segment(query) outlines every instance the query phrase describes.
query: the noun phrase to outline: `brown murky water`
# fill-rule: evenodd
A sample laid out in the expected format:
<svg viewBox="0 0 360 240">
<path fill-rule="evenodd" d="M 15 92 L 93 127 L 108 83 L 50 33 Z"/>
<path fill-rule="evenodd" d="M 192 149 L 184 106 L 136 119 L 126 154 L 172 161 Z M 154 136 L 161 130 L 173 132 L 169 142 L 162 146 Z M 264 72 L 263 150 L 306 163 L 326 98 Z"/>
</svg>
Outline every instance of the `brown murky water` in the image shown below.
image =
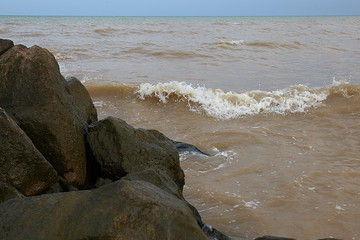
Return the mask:
<svg viewBox="0 0 360 240">
<path fill-rule="evenodd" d="M 232 236 L 251 238 L 268 234 L 292 237 L 306 240 L 329 237 L 348 239 L 360 239 L 360 44 L 360 17 L 247 18 L 166 18 L 34 17 L 0 17 L 0 38 L 8 38 L 28 46 L 36 44 L 49 49 L 56 57 L 65 76 L 76 76 L 86 85 L 97 107 L 100 119 L 109 115 L 122 118 L 136 127 L 159 130 L 172 139 L 191 143 L 214 156 L 208 157 L 191 154 L 181 154 L 181 163 L 186 175 L 185 197 L 198 209 L 205 222 Z"/>
<path fill-rule="evenodd" d="M 89 88 L 91 94 L 98 107 L 101 118 L 110 115 L 119 117 L 137 127 L 158 129 L 173 139 L 191 143 L 214 155 L 210 157 L 190 154 L 181 154 L 181 163 L 186 175 L 186 186 L 184 191 L 185 197 L 196 206 L 206 222 L 230 235 L 250 238 L 265 234 L 295 237 L 299 239 L 313 239 L 332 236 L 347 239 L 357 239 L 359 235 L 360 199 L 360 136 L 360 89 L 359 85 L 341 84 L 324 91 L 329 92 L 329 96 L 318 107 L 310 109 L 305 113 L 288 113 L 280 114 L 268 113 L 245 116 L 230 120 L 220 120 L 207 116 L 206 113 L 189 111 L 188 103 L 181 102 L 179 98 L 170 98 L 166 104 L 159 102 L 155 96 L 142 100 L 134 95 L 135 88 L 127 87 Z"/>
</svg>

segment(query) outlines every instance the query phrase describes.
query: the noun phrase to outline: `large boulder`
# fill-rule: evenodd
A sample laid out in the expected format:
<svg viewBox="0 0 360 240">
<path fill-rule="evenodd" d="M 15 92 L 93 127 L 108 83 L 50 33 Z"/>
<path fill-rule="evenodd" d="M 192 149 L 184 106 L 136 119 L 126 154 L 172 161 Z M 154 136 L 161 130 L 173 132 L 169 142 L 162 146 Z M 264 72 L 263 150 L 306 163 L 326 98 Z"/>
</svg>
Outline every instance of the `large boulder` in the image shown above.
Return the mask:
<svg viewBox="0 0 360 240">
<path fill-rule="evenodd" d="M 91 124 L 88 129 L 87 140 L 92 151 L 101 169 L 101 176 L 115 180 L 119 179 L 129 173 L 151 169 L 161 170 L 167 173 L 182 191 L 184 183 L 184 174 L 180 166 L 179 157 L 177 150 L 172 141 L 156 130 L 152 130 L 136 129 L 129 125 L 124 121 L 120 119 L 112 117 L 108 117 L 100 121 Z"/>
<path fill-rule="evenodd" d="M 88 125 L 89 124 L 98 120 L 97 117 L 97 111 L 94 105 L 88 92 L 82 83 L 77 78 L 73 77 L 66 79 L 68 86 L 69 91 L 73 98 L 76 104 L 80 111 L 80 112 L 87 121 Z"/>
<path fill-rule="evenodd" d="M 45 49 L 35 46 L 30 48 L 20 45 L 15 45 L 0 56 L 0 106 L 15 118 L 18 124 L 30 138 L 36 147 L 53 166 L 61 176 L 64 183 L 76 186 L 84 183 L 86 176 L 86 154 L 84 138 L 84 133 L 87 128 L 87 120 L 79 109 L 70 93 L 69 87 L 66 81 L 60 73 L 58 65 L 53 55 Z"/>
<path fill-rule="evenodd" d="M 177 196 L 141 179 L 138 172 L 136 177 L 129 176 L 120 180 L 91 191 L 87 190 L 81 191 L 44 195 L 21 199 L 12 199 L 0 205 L 0 238 L 9 240 L 16 239 L 51 239 L 55 240 L 60 239 L 127 239 L 169 239 L 179 240 L 183 239 L 200 240 L 207 238 L 200 228 L 187 204 Z M 153 176 L 154 181 L 161 185 L 168 185 L 160 181 L 173 181 L 168 177 L 164 175 L 157 177 Z M 147 172 L 146 175 L 156 174 L 156 172 Z"/>
<path fill-rule="evenodd" d="M 14 120 L 10 118 L 4 110 L 0 107 L 0 184 L 0 202 L 1 202 L 10 198 L 23 195 L 27 196 L 31 196 L 39 194 L 43 192 L 58 181 L 58 176 L 56 172 L 50 164 L 36 148 L 24 132 L 17 125 Z"/>
</svg>

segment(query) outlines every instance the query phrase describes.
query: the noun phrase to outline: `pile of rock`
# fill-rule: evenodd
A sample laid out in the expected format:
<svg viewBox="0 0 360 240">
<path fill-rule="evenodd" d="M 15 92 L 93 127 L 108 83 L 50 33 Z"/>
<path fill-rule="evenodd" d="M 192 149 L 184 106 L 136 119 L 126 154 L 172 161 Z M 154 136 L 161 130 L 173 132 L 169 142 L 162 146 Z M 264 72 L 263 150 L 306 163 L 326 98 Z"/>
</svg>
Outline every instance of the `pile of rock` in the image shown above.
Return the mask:
<svg viewBox="0 0 360 240">
<path fill-rule="evenodd" d="M 197 211 L 183 198 L 184 174 L 179 163 L 179 156 L 175 144 L 160 132 L 153 130 L 135 129 L 120 119 L 111 117 L 98 121 L 96 110 L 86 89 L 77 78 L 65 79 L 60 73 L 58 64 L 52 54 L 45 49 L 35 46 L 28 48 L 22 45 L 15 45 L 9 40 L 0 40 L 0 239 L 206 239 L 210 238 L 227 239 L 227 237 L 203 224 Z"/>
<path fill-rule="evenodd" d="M 0 239 L 62 239 L 102 239 L 197 239 L 231 239 L 210 226 L 203 223 L 197 210 L 186 201 L 182 194 L 184 183 L 184 174 L 180 166 L 178 151 L 190 151 L 208 155 L 192 145 L 171 140 L 156 130 L 135 129 L 120 119 L 111 117 L 98 121 L 96 109 L 86 89 L 77 78 L 64 79 L 53 55 L 45 49 L 35 46 L 28 48 L 22 45 L 14 45 L 11 40 L 0 39 Z M 288 238 L 265 236 L 256 240 L 293 240 Z"/>
</svg>

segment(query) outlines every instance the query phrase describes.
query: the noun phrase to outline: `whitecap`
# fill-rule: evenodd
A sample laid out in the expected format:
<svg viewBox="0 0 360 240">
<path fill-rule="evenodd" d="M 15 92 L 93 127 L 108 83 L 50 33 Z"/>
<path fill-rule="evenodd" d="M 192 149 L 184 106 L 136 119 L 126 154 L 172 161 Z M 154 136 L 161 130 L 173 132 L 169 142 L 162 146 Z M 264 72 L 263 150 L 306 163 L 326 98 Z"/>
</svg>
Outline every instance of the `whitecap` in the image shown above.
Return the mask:
<svg viewBox="0 0 360 240">
<path fill-rule="evenodd" d="M 312 88 L 302 85 L 296 85 L 284 89 L 273 91 L 264 91 L 256 90 L 244 92 L 234 92 L 230 91 L 226 92 L 219 89 L 212 89 L 199 86 L 195 86 L 182 82 L 173 82 L 152 84 L 148 83 L 141 84 L 136 92 L 141 100 L 150 97 L 158 98 L 160 102 L 165 103 L 171 99 L 176 97 L 176 101 L 182 101 L 187 103 L 189 110 L 200 114 L 204 113 L 209 116 L 221 120 L 228 120 L 251 115 L 272 113 L 279 114 L 305 112 L 310 109 L 321 106 L 330 93 L 331 87 L 319 88 Z M 334 85 L 340 84 L 334 81 Z"/>
</svg>

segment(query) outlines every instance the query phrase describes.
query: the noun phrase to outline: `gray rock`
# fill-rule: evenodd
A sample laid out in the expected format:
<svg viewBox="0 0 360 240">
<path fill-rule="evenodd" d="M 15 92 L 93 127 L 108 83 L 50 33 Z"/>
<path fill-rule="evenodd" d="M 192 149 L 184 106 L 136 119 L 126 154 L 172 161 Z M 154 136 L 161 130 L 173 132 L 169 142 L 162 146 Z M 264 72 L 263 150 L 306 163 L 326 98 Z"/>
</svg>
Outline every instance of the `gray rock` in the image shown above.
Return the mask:
<svg viewBox="0 0 360 240">
<path fill-rule="evenodd" d="M 0 198 L 4 200 L 10 198 L 1 195 L 11 196 L 9 194 L 10 189 L 16 189 L 16 191 L 11 190 L 15 194 L 14 196 L 18 195 L 17 191 L 18 191 L 25 196 L 31 196 L 39 194 L 43 192 L 52 185 L 56 183 L 59 178 L 56 172 L 50 164 L 36 148 L 24 132 L 17 125 L 13 119 L 9 117 L 7 113 L 0 107 L 0 181 L 9 186 L 11 186 L 0 191 Z"/>
<path fill-rule="evenodd" d="M 86 154 L 84 138 L 84 133 L 87 129 L 87 121 L 75 103 L 73 98 L 70 94 L 69 86 L 59 71 L 59 67 L 53 55 L 45 49 L 35 46 L 30 48 L 20 45 L 16 45 L 4 53 L 0 57 L 0 107 L 4 108 L 13 118 L 15 118 L 18 124 L 30 138 L 36 147 L 52 165 L 65 181 L 65 184 L 72 184 L 76 186 L 83 184 L 86 177 Z"/>
<path fill-rule="evenodd" d="M 256 238 L 255 240 L 296 240 L 293 238 L 280 237 L 274 236 L 270 236 L 266 235 L 266 236 Z"/>
<path fill-rule="evenodd" d="M 101 173 L 103 177 L 115 180 L 119 179 L 128 173 L 132 173 L 149 169 L 161 170 L 171 177 L 180 189 L 182 190 L 184 183 L 184 173 L 180 166 L 179 157 L 178 153 L 172 141 L 156 130 L 152 130 L 136 129 L 129 125 L 125 121 L 113 117 L 109 117 L 105 119 L 94 123 L 89 126 L 87 140 L 94 155 L 101 168 Z"/>
<path fill-rule="evenodd" d="M 146 181 L 138 180 L 130 180 L 134 177 L 129 177 L 104 186 L 98 189 L 45 195 L 22 199 L 12 199 L 0 205 L 0 238 L 9 240 L 16 239 L 50 239 L 54 240 L 61 239 L 150 239 L 172 239 L 176 240 L 187 239 L 205 240 L 207 238 L 198 225 L 186 203 L 175 196 Z M 168 176 L 166 181 L 172 181 Z M 158 178 L 166 178 L 165 175 Z"/>
<path fill-rule="evenodd" d="M 211 155 L 202 151 L 195 146 L 187 143 L 175 141 L 173 141 L 179 153 L 184 153 L 186 152 L 191 153 L 195 153 L 207 156 L 211 156 Z"/>
</svg>

